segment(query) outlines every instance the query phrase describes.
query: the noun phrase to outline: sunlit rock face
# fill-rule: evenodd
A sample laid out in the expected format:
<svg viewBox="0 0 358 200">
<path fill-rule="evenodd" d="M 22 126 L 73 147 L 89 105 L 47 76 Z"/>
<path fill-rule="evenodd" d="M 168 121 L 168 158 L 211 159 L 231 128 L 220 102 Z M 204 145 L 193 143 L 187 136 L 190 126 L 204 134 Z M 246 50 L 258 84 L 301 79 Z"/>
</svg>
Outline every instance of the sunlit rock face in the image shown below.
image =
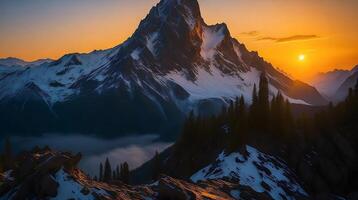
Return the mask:
<svg viewBox="0 0 358 200">
<path fill-rule="evenodd" d="M 248 147 L 249 155 L 246 160 L 240 163 L 244 158 L 237 153 L 226 156 L 220 156 L 220 169 L 224 172 L 234 171 L 226 176 L 219 175 L 218 168 L 209 175 L 206 173 L 202 175 L 203 169 L 192 177 L 194 182 L 177 179 L 162 175 L 159 180 L 150 184 L 134 186 L 127 185 L 119 181 L 110 181 L 106 183 L 93 180 L 76 167 L 81 157 L 81 154 L 75 155 L 64 152 L 57 152 L 47 148 L 41 149 L 37 148 L 22 154 L 14 160 L 18 165 L 0 175 L 0 199 L 5 200 L 32 199 L 36 200 L 45 199 L 61 200 L 66 199 L 91 200 L 100 199 L 121 199 L 126 200 L 155 199 L 213 199 L 213 200 L 246 198 L 251 199 L 291 199 L 295 198 L 306 199 L 307 195 L 295 181 L 286 177 L 288 172 L 284 165 L 275 165 L 280 162 L 273 158 L 259 152 L 252 147 Z M 235 174 L 234 166 L 243 171 L 239 182 L 231 176 Z M 251 171 L 244 167 L 246 165 L 253 165 Z M 238 163 L 231 159 L 238 156 Z M 262 172 L 263 176 L 259 176 Z M 285 191 L 289 191 L 288 195 Z"/>
<path fill-rule="evenodd" d="M 239 182 L 241 185 L 246 186 L 259 193 L 266 193 L 273 199 L 291 199 L 297 196 L 307 197 L 308 195 L 297 182 L 294 178 L 295 176 L 283 162 L 271 156 L 261 152 L 254 148 L 247 145 L 246 150 L 247 154 L 233 153 L 226 156 L 224 152 L 219 155 L 216 162 L 200 170 L 191 177 L 191 180 L 196 183 L 205 180 L 212 180 L 225 178 Z M 240 190 L 236 191 L 240 194 Z"/>
<path fill-rule="evenodd" d="M 255 52 L 248 51 L 245 46 L 232 37 L 225 24 L 207 25 L 201 16 L 198 2 L 186 0 L 163 0 L 151 9 L 150 13 L 142 20 L 138 28 L 130 38 L 122 44 L 110 49 L 97 51 L 85 54 L 69 54 L 55 61 L 43 62 L 35 66 L 0 71 L 0 120 L 4 123 L 3 132 L 40 132 L 57 131 L 104 132 L 155 132 L 167 130 L 178 125 L 190 110 L 203 114 L 213 114 L 231 99 L 243 95 L 247 102 L 251 102 L 251 95 L 254 84 L 257 84 L 261 73 L 265 72 L 269 79 L 271 96 L 280 91 L 293 103 L 318 105 L 327 103 L 314 88 L 306 84 L 292 80 L 278 71 Z M 205 110 L 201 105 L 205 102 Z"/>
</svg>

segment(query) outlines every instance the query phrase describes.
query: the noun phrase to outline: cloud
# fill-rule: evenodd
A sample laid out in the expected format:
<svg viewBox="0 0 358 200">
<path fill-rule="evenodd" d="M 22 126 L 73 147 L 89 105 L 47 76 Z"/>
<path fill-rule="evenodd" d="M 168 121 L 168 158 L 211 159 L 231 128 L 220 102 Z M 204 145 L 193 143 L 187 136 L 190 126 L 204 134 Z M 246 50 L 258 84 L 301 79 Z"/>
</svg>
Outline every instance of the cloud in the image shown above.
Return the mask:
<svg viewBox="0 0 358 200">
<path fill-rule="evenodd" d="M 145 162 L 153 158 L 156 152 L 161 152 L 173 144 L 171 143 L 157 142 L 159 143 L 154 143 L 143 145 L 131 145 L 123 147 L 116 148 L 102 154 L 87 156 L 82 159 L 80 163 L 80 166 L 83 170 L 91 175 L 98 175 L 99 163 L 104 163 L 107 157 L 110 160 L 112 167 L 119 165 L 124 162 L 128 162 L 130 169 L 134 169 L 140 166 Z"/>
<path fill-rule="evenodd" d="M 145 162 L 154 157 L 156 151 L 160 152 L 173 144 L 168 142 L 162 142 L 158 141 L 159 137 L 158 135 L 142 135 L 108 139 L 85 135 L 75 134 L 70 135 L 52 134 L 46 134 L 40 137 L 35 136 L 25 137 L 15 136 L 10 138 L 15 152 L 19 152 L 23 150 L 30 150 L 36 145 L 43 147 L 47 145 L 56 150 L 63 151 L 68 151 L 74 153 L 82 152 L 83 157 L 79 165 L 80 168 L 90 175 L 97 175 L 99 163 L 104 162 L 107 157 L 109 158 L 113 167 L 123 162 L 127 161 L 131 169 L 133 169 L 141 165 Z M 2 147 L 2 143 L 0 143 L 0 150 Z"/>
<path fill-rule="evenodd" d="M 260 32 L 255 30 L 253 31 L 243 32 L 239 33 L 242 35 L 253 36 L 257 36 L 259 33 Z"/>
<path fill-rule="evenodd" d="M 320 36 L 314 35 L 292 35 L 294 36 L 284 37 L 263 37 L 258 39 L 258 41 L 262 41 L 266 40 L 273 41 L 278 43 L 289 42 L 296 41 L 309 40 L 316 39 L 320 38 Z"/>
</svg>

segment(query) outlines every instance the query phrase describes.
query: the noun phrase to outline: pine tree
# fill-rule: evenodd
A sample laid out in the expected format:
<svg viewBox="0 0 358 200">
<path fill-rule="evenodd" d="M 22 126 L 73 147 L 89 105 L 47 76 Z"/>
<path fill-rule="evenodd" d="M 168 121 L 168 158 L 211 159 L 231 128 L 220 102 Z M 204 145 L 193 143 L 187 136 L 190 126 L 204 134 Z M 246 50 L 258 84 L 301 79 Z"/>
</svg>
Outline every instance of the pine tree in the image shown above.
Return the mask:
<svg viewBox="0 0 358 200">
<path fill-rule="evenodd" d="M 4 170 L 4 165 L 3 167 L 4 163 L 4 157 L 1 153 L 0 156 L 0 172 L 1 174 Z"/>
<path fill-rule="evenodd" d="M 271 103 L 270 116 L 270 130 L 272 135 L 280 136 L 281 135 L 284 133 L 284 127 L 286 122 L 284 122 L 285 115 L 286 109 L 285 102 L 283 97 L 280 91 L 279 91 L 276 96 L 272 99 Z M 287 108 L 287 115 L 290 111 L 289 108 Z"/>
<path fill-rule="evenodd" d="M 235 113 L 235 115 L 238 116 L 240 111 L 239 105 L 240 103 L 241 98 L 240 100 L 238 96 L 236 96 L 235 101 L 235 107 L 234 105 L 235 109 L 234 107 Z M 241 97 L 243 97 L 242 95 Z"/>
<path fill-rule="evenodd" d="M 12 154 L 12 150 L 11 143 L 9 138 L 6 138 L 5 140 L 4 147 L 3 164 L 3 170 L 6 171 L 12 168 L 12 160 L 13 162 Z"/>
<path fill-rule="evenodd" d="M 243 96 L 241 96 L 239 100 L 238 107 L 238 112 L 237 119 L 238 131 L 241 131 L 246 130 L 247 122 L 247 113 L 246 109 L 245 100 Z"/>
<path fill-rule="evenodd" d="M 152 176 L 152 180 L 156 180 L 158 179 L 161 172 L 161 164 L 159 154 L 160 153 L 156 152 L 154 157 L 153 160 L 153 167 Z"/>
<path fill-rule="evenodd" d="M 245 113 L 246 113 L 245 100 L 243 96 L 244 95 L 241 95 L 238 105 L 238 110 L 240 114 Z"/>
<path fill-rule="evenodd" d="M 256 105 L 255 106 L 258 104 L 258 100 L 257 91 L 256 84 L 254 84 L 252 95 L 252 105 Z"/>
<path fill-rule="evenodd" d="M 277 120 L 277 106 L 276 99 L 277 95 L 273 97 L 271 101 L 270 108 L 270 132 L 273 133 L 275 132 L 277 127 L 276 128 Z"/>
<path fill-rule="evenodd" d="M 104 176 L 103 171 L 103 166 L 101 162 L 100 165 L 99 170 L 100 168 L 99 173 L 99 181 L 103 181 L 103 174 Z"/>
<path fill-rule="evenodd" d="M 112 172 L 111 165 L 108 158 L 106 158 L 104 170 L 103 180 L 104 182 L 108 182 L 108 181 L 112 180 Z"/>
<path fill-rule="evenodd" d="M 257 122 L 258 108 L 258 100 L 256 84 L 254 84 L 252 95 L 252 103 L 250 109 L 250 123 L 252 128 L 256 128 L 256 124 L 255 123 Z"/>
<path fill-rule="evenodd" d="M 349 88 L 348 95 L 348 100 L 351 100 L 354 96 L 354 92 L 352 88 Z"/>
<path fill-rule="evenodd" d="M 358 121 L 358 78 L 354 89 L 354 95 L 352 105 L 352 119 L 350 120 L 357 121 Z"/>
<path fill-rule="evenodd" d="M 258 99 L 259 103 L 262 107 L 263 108 L 268 110 L 269 106 L 269 95 L 268 80 L 265 74 L 266 73 L 262 73 L 260 77 L 259 90 Z M 267 110 L 266 112 L 268 112 Z"/>
<path fill-rule="evenodd" d="M 281 136 L 283 134 L 284 130 L 284 124 L 283 120 L 284 110 L 284 99 L 281 93 L 282 92 L 279 92 L 276 98 L 276 116 L 277 114 L 276 119 L 277 120 L 276 122 L 277 132 L 274 134 L 278 134 L 276 135 Z"/>
<path fill-rule="evenodd" d="M 228 111 L 228 117 L 227 115 L 228 122 L 230 127 L 234 127 L 235 123 L 236 114 L 235 111 L 235 105 L 234 101 L 230 100 Z"/>
<path fill-rule="evenodd" d="M 130 173 L 129 166 L 127 162 L 123 162 L 125 163 L 121 164 L 120 169 L 120 178 L 119 178 L 123 183 L 128 184 L 130 183 Z"/>
<path fill-rule="evenodd" d="M 119 180 L 120 178 L 120 172 L 119 165 L 117 165 L 116 168 L 116 177 L 113 179 Z"/>
<path fill-rule="evenodd" d="M 195 117 L 193 109 L 189 114 L 189 115 L 186 120 L 184 124 L 182 136 L 183 137 L 182 140 L 185 141 L 192 135 L 193 130 L 195 123 Z"/>
<path fill-rule="evenodd" d="M 269 93 L 268 80 L 265 73 L 262 73 L 260 77 L 259 87 L 258 98 L 258 109 L 260 113 L 259 118 L 259 122 L 258 120 L 261 129 L 263 130 L 267 130 L 268 126 L 269 112 Z"/>
<path fill-rule="evenodd" d="M 238 102 L 236 107 L 237 116 L 236 114 L 234 120 L 235 122 L 233 128 L 234 126 L 234 128 L 231 135 L 229 136 L 228 147 L 228 152 L 232 152 L 237 150 L 239 146 L 246 144 L 246 137 L 247 123 L 246 112 L 245 101 L 243 96 L 242 96 L 236 101 Z"/>
<path fill-rule="evenodd" d="M 283 118 L 284 128 L 284 133 L 286 136 L 287 137 L 291 135 L 294 129 L 294 120 L 292 115 L 291 106 L 290 102 L 286 99 L 285 105 Z"/>
</svg>

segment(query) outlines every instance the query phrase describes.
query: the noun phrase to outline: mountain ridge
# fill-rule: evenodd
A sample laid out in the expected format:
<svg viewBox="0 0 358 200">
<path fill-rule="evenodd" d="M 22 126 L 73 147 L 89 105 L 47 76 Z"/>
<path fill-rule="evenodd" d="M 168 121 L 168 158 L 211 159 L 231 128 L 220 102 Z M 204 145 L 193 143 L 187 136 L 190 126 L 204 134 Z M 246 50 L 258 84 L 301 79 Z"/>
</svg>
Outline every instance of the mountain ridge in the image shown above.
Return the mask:
<svg viewBox="0 0 358 200">
<path fill-rule="evenodd" d="M 210 199 L 217 200 L 228 199 L 228 200 L 241 198 L 239 197 L 261 199 L 273 199 L 274 195 L 281 195 L 287 198 L 295 198 L 307 199 L 307 195 L 292 178 L 290 180 L 285 177 L 289 174 L 275 175 L 277 174 L 266 175 L 265 181 L 273 185 L 265 185 L 264 191 L 258 190 L 256 183 L 249 183 L 243 184 L 234 179 L 226 178 L 220 178 L 213 180 L 192 181 L 173 178 L 169 176 L 163 175 L 156 181 L 149 184 L 137 185 L 128 185 L 118 180 L 114 180 L 107 182 L 94 180 L 76 167 L 82 156 L 81 154 L 74 155 L 67 152 L 57 152 L 47 148 L 36 148 L 30 151 L 24 152 L 18 157 L 14 161 L 21 164 L 10 169 L 0 174 L 0 200 L 12 200 L 32 198 L 33 199 L 79 199 L 83 200 L 88 199 L 121 199 L 125 200 L 142 199 Z M 258 170 L 260 171 L 264 169 L 275 171 L 272 167 L 264 165 L 271 163 L 267 161 Z M 279 179 L 286 178 L 287 183 L 280 183 Z M 248 175 L 254 175 L 254 173 L 247 171 Z M 25 164 L 33 167 L 24 167 L 23 164 Z M 255 148 L 248 147 L 251 151 Z M 280 168 L 275 170 L 278 171 L 282 169 Z M 267 155 L 259 154 L 266 157 Z"/>
<path fill-rule="evenodd" d="M 315 87 L 330 100 L 336 102 L 343 100 L 348 94 L 347 92 L 350 87 L 354 87 L 355 81 L 356 80 L 353 80 L 358 78 L 353 76 L 358 72 L 358 65 L 356 65 L 356 66 L 349 70 L 336 69 L 328 72 L 322 73 L 317 74 L 310 82 Z"/>
<path fill-rule="evenodd" d="M 278 71 L 255 52 L 250 52 L 246 47 L 231 36 L 226 24 L 207 25 L 201 16 L 199 5 L 197 1 L 182 0 L 163 0 L 153 7 L 130 38 L 120 45 L 110 49 L 83 54 L 68 54 L 53 62 L 26 69 L 21 69 L 9 72 L 0 73 L 0 103 L 0 109 L 7 113 L 16 113 L 12 119 L 7 116 L 0 116 L 11 126 L 10 130 L 19 127 L 13 127 L 17 122 L 16 116 L 27 115 L 32 115 L 34 107 L 41 107 L 37 123 L 41 124 L 41 119 L 45 118 L 52 131 L 64 127 L 83 129 L 77 131 L 100 130 L 102 126 L 108 126 L 112 130 L 126 130 L 137 131 L 136 118 L 144 118 L 139 123 L 144 123 L 151 127 L 150 131 L 156 130 L 162 124 L 167 124 L 182 119 L 191 109 L 198 113 L 215 114 L 232 99 L 242 94 L 250 103 L 252 87 L 258 83 L 260 73 L 266 72 L 270 80 L 270 97 L 280 91 L 293 103 L 320 105 L 328 103 L 313 87 L 291 79 Z M 109 124 L 87 109 L 98 111 L 107 117 L 113 117 L 126 121 L 117 126 L 114 121 Z M 84 121 L 75 126 L 70 118 L 80 112 L 86 113 L 86 117 L 80 117 Z M 87 124 L 96 124 L 96 128 L 83 127 L 82 123 Z M 144 122 L 146 118 L 153 118 L 154 125 Z M 107 106 L 116 107 L 116 114 Z M 28 88 L 29 83 L 35 87 Z M 20 109 L 18 105 L 25 105 Z"/>
</svg>

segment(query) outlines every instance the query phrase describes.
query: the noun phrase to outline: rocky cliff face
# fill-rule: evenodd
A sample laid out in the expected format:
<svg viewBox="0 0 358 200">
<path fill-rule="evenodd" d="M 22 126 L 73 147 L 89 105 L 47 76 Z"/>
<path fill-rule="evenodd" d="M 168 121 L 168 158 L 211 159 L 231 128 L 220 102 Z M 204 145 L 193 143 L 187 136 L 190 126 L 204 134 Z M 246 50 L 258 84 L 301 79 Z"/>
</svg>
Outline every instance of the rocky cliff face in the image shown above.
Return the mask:
<svg viewBox="0 0 358 200">
<path fill-rule="evenodd" d="M 150 10 L 150 12 L 130 38 L 122 44 L 107 50 L 96 51 L 86 54 L 70 54 L 50 63 L 46 63 L 33 67 L 27 67 L 0 73 L 0 118 L 5 124 L 3 131 L 13 132 L 36 131 L 67 131 L 96 132 L 100 129 L 104 132 L 157 131 L 165 124 L 169 126 L 179 122 L 188 111 L 194 110 L 198 113 L 211 114 L 215 113 L 232 98 L 242 95 L 250 102 L 253 85 L 258 83 L 261 72 L 266 72 L 270 80 L 270 95 L 275 95 L 279 90 L 293 103 L 318 105 L 327 103 L 314 88 L 306 84 L 292 80 L 278 71 L 255 52 L 248 51 L 245 46 L 232 37 L 226 24 L 207 25 L 202 18 L 197 1 L 181 0 L 163 0 Z M 32 124 L 26 121 L 30 115 L 33 120 Z"/>
<path fill-rule="evenodd" d="M 146 185 L 132 186 L 126 185 L 120 182 L 105 183 L 92 180 L 80 170 L 76 168 L 76 164 L 80 160 L 81 155 L 72 155 L 68 153 L 56 152 L 46 149 L 36 149 L 22 154 L 14 161 L 16 164 L 14 168 L 2 174 L 1 178 L 0 195 L 0 200 L 45 199 L 56 199 L 60 200 L 69 199 L 85 200 L 90 199 L 121 199 L 125 200 L 148 199 L 228 199 L 275 199 L 272 193 L 276 191 L 278 196 L 281 192 L 271 185 L 266 183 L 278 174 L 264 175 L 265 181 L 257 182 L 257 186 L 253 187 L 254 182 L 249 183 L 249 179 L 233 178 L 228 176 L 217 177 L 204 180 L 198 181 L 199 175 L 194 175 L 195 182 L 176 179 L 163 175 L 159 180 L 151 184 Z M 308 199 L 307 195 L 302 189 L 295 191 L 294 186 L 282 183 L 278 187 L 282 189 L 283 194 L 290 198 L 294 197 L 298 199 Z M 278 171 L 268 165 L 267 172 L 271 170 Z M 287 174 L 281 174 L 279 178 L 285 177 Z M 288 194 L 284 193 L 283 191 L 292 191 Z M 246 175 L 250 175 L 251 171 L 247 171 Z M 261 192 L 257 187 L 264 188 Z M 257 156 L 253 151 L 252 157 Z M 214 170 L 217 175 L 219 170 Z M 266 169 L 262 165 L 260 169 Z M 251 162 L 249 158 L 247 162 Z"/>
</svg>

